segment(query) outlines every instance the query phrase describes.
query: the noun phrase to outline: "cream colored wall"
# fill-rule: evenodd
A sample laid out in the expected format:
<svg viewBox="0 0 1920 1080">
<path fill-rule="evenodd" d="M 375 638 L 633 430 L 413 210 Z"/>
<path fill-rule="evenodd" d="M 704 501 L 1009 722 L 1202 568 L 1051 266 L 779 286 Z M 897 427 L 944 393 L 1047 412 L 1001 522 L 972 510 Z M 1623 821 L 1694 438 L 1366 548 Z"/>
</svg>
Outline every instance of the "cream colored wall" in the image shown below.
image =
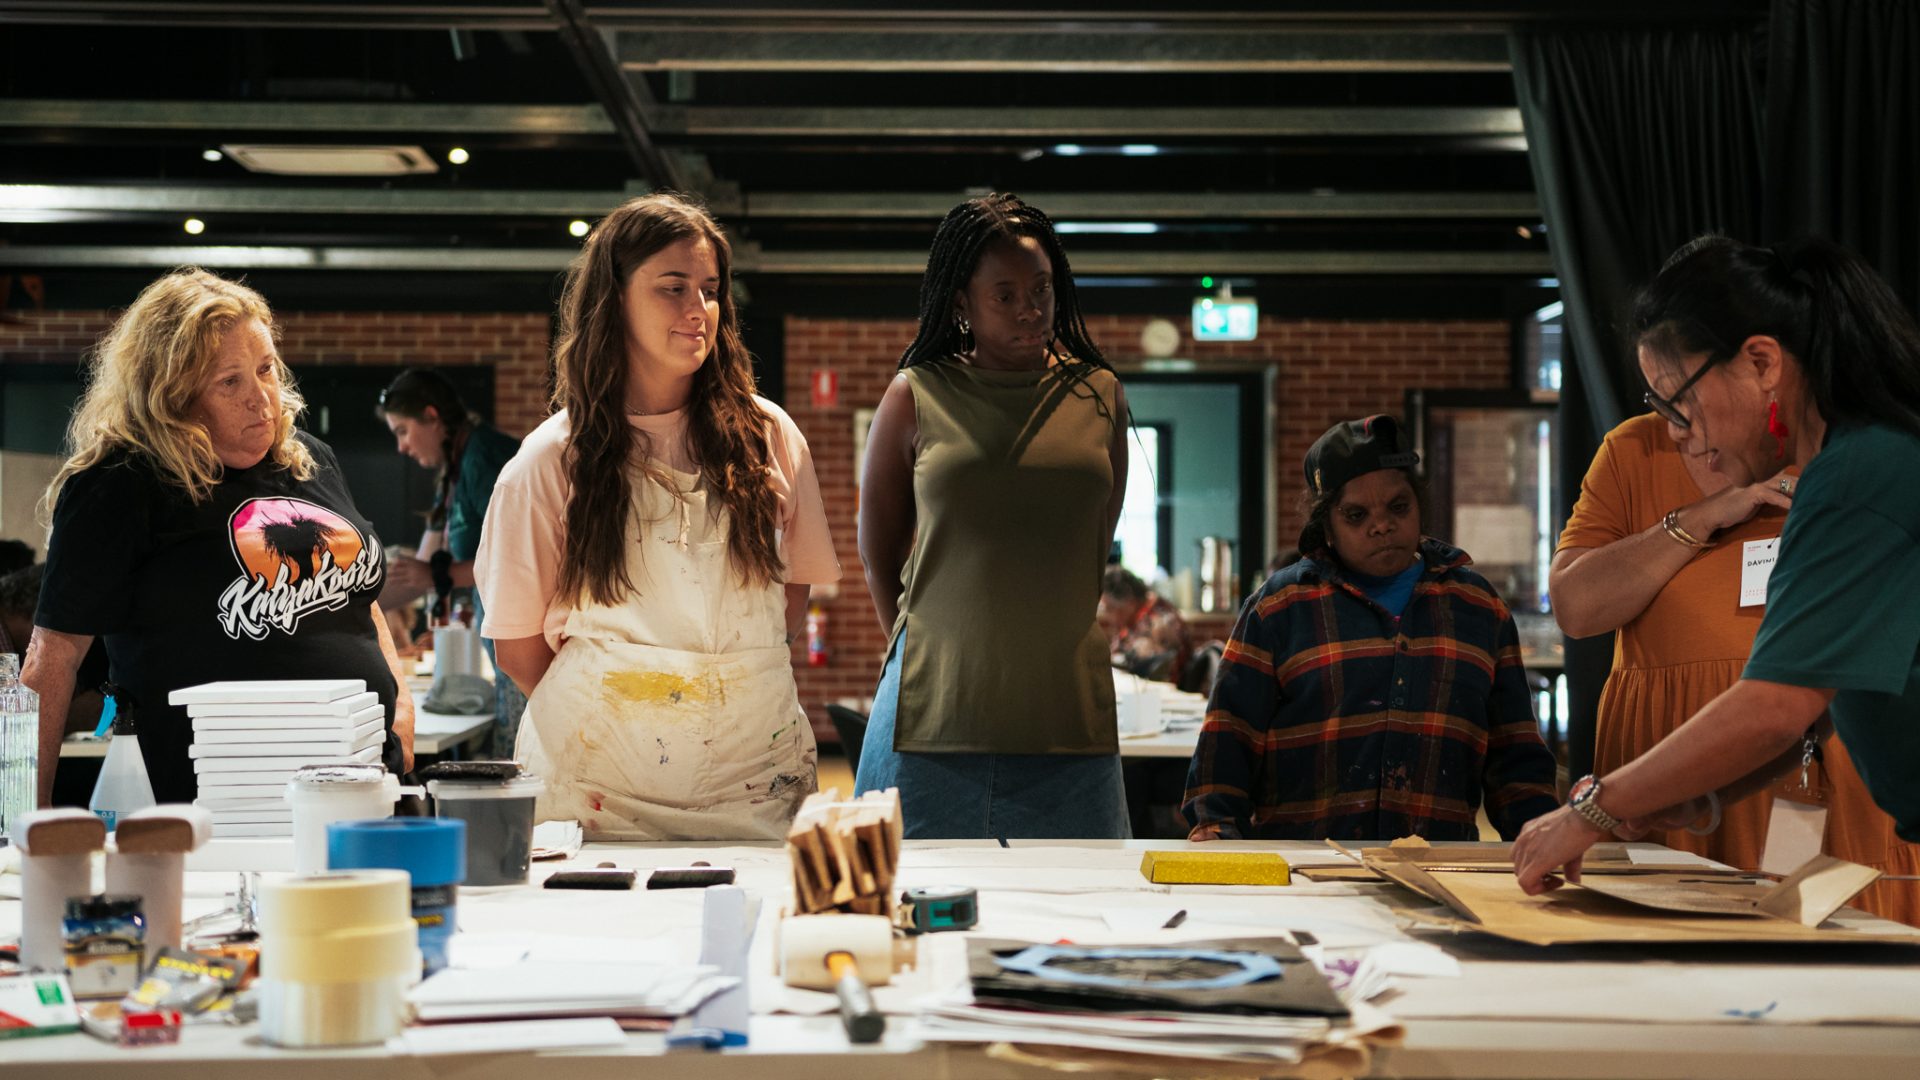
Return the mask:
<svg viewBox="0 0 1920 1080">
<path fill-rule="evenodd" d="M 0 452 L 0 538 L 21 539 L 31 545 L 40 559 L 45 557 L 45 529 L 35 520 L 35 507 L 62 462 L 56 455 L 10 451 Z"/>
</svg>

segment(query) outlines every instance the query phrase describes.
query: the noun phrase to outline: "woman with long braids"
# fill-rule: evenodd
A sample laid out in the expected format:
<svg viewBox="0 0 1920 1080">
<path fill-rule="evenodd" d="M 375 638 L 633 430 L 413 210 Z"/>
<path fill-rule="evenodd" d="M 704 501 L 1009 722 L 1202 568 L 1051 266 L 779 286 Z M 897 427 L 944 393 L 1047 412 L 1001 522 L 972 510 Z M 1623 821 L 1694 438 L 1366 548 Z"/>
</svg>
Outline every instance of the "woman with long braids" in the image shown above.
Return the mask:
<svg viewBox="0 0 1920 1080">
<path fill-rule="evenodd" d="M 470 412 L 454 386 L 444 375 L 429 369 L 407 369 L 381 393 L 377 408 L 395 438 L 397 450 L 422 466 L 437 470 L 436 492 L 416 558 L 390 558 L 388 583 L 382 594 L 383 606 L 396 607 L 417 598 L 433 586 L 429 560 L 445 550 L 446 569 L 454 587 L 473 587 L 473 565 L 486 512 L 500 471 L 518 450 L 519 442 Z M 496 664 L 495 727 L 492 740 L 494 756 L 511 756 L 525 700 Z M 483 613 L 476 604 L 476 627 Z M 492 641 L 484 641 L 491 657 Z"/>
<path fill-rule="evenodd" d="M 533 432 L 502 473 L 485 524 L 475 569 L 499 663 L 529 697 L 515 755 L 546 782 L 537 811 L 543 819 L 578 819 L 590 838 L 638 840 L 773 839 L 783 837 L 802 797 L 815 789 L 815 745 L 791 675 L 789 644 L 803 620 L 810 586 L 836 581 L 839 571 L 806 441 L 785 412 L 756 394 L 731 292 L 729 244 L 704 210 L 670 193 L 628 201 L 598 224 L 567 274 L 556 353 L 558 411 Z"/>
<path fill-rule="evenodd" d="M 918 333 L 874 415 L 858 521 L 869 592 L 891 640 L 855 781 L 857 789 L 900 788 L 908 837 L 1121 837 L 1128 836 L 1106 639 L 1095 621 L 1104 566 L 1125 489 L 1127 408 L 1119 381 L 1085 331 L 1065 253 L 1047 216 L 1008 194 L 969 200 L 950 211 L 937 231 L 922 285 Z"/>
<path fill-rule="evenodd" d="M 1741 678 L 1637 759 L 1574 785 L 1570 804 L 1529 822 L 1512 851 L 1519 884 L 1532 895 L 1579 876 L 1584 851 L 1612 833 L 1630 838 L 1715 817 L 1712 805 L 1755 792 L 1819 757 L 1822 740 L 1837 734 L 1868 792 L 1906 844 L 1884 843 L 1876 853 L 1853 841 L 1835 850 L 1911 882 L 1920 860 L 1920 615 L 1912 601 L 1920 585 L 1920 336 L 1920 327 L 1891 290 L 1858 256 L 1825 240 L 1765 248 L 1709 236 L 1680 248 L 1636 301 L 1629 325 L 1651 410 L 1661 417 L 1675 446 L 1736 486 L 1767 482 L 1792 501 L 1765 589 L 1766 610 Z M 1879 907 L 1912 919 L 1913 900 L 1883 893 Z M 1675 539 L 1711 542 L 1713 529 Z"/>
</svg>

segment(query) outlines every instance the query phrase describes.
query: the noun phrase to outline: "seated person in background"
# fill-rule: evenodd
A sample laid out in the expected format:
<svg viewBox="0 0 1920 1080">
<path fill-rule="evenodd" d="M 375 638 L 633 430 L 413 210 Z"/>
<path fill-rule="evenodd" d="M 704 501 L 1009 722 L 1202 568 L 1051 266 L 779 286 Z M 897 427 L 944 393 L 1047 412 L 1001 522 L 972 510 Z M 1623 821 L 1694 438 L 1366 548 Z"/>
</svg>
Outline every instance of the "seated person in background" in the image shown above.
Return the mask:
<svg viewBox="0 0 1920 1080">
<path fill-rule="evenodd" d="M 1139 576 L 1114 564 L 1105 571 L 1097 618 L 1107 635 L 1114 666 L 1148 679 L 1172 682 L 1182 677 L 1192 652 L 1188 629 L 1174 606 L 1148 588 Z"/>
<path fill-rule="evenodd" d="M 1299 539 L 1304 558 L 1272 576 L 1242 609 L 1228 644 L 1189 772 L 1184 812 L 1192 825 L 1190 839 L 1393 839 L 1413 834 L 1432 840 L 1478 840 L 1476 816 L 1484 792 L 1490 819 L 1503 838 L 1512 839 L 1526 821 L 1555 809 L 1555 763 L 1538 732 L 1513 620 L 1506 606 L 1460 550 L 1420 534 L 1421 502 L 1411 469 L 1418 463 L 1390 416 L 1339 423 L 1317 440 L 1305 458 L 1308 520 Z"/>
</svg>

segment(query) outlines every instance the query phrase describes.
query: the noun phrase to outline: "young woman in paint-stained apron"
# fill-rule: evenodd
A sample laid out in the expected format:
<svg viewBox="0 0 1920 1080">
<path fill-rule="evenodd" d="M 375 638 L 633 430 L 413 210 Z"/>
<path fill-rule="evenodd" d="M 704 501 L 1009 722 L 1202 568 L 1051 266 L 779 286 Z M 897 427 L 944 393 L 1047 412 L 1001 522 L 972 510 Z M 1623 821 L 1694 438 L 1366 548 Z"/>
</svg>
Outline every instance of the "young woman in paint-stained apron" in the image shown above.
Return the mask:
<svg viewBox="0 0 1920 1080">
<path fill-rule="evenodd" d="M 597 225 L 568 275 L 556 354 L 556 413 L 531 433 L 501 475 L 486 520 L 475 572 L 500 665 L 529 696 L 515 756 L 547 785 L 536 812 L 541 819 L 578 819 L 590 839 L 712 840 L 780 838 L 815 781 L 815 744 L 793 682 L 789 645 L 804 617 L 809 588 L 840 576 L 806 442 L 784 411 L 756 396 L 729 289 L 729 245 L 704 210 L 673 196 L 653 195 L 627 203 Z"/>
</svg>

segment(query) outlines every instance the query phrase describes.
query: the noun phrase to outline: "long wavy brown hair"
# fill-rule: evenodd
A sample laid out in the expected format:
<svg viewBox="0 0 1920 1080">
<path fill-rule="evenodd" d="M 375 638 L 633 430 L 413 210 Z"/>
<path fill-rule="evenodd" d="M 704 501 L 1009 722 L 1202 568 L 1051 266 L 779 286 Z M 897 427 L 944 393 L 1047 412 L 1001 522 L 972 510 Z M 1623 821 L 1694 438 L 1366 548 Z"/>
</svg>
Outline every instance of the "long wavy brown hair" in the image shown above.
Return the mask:
<svg viewBox="0 0 1920 1080">
<path fill-rule="evenodd" d="M 617 604 L 635 592 L 626 569 L 625 549 L 632 502 L 631 466 L 669 491 L 678 491 L 673 479 L 651 455 L 650 437 L 630 424 L 626 410 L 629 365 L 623 291 L 635 268 L 662 249 L 689 238 L 710 243 L 718 264 L 720 318 L 711 352 L 695 374 L 688 409 L 688 440 L 705 492 L 729 514 L 728 561 L 745 582 L 764 585 L 780 579 L 782 568 L 774 539 L 779 503 L 773 486 L 768 414 L 756 403 L 749 355 L 740 337 L 731 286 L 731 246 L 706 210 L 678 195 L 659 193 L 630 200 L 597 224 L 569 269 L 561 301 L 561 325 L 557 339 L 555 405 L 568 413 L 570 436 L 565 460 L 571 484 L 559 589 L 563 596 Z"/>
</svg>

